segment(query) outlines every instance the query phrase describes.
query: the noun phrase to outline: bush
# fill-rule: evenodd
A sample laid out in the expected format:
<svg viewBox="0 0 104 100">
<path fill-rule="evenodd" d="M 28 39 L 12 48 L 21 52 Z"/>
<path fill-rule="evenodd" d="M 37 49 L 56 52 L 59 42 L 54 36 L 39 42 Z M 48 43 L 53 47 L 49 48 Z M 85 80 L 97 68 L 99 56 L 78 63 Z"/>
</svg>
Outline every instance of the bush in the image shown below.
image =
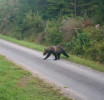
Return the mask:
<svg viewBox="0 0 104 100">
<path fill-rule="evenodd" d="M 91 42 L 90 38 L 91 34 L 85 31 L 79 32 L 77 30 L 77 36 L 74 36 L 70 44 L 71 48 L 71 50 L 74 54 L 79 55 L 83 55 L 87 49 L 89 46 L 90 48 Z"/>
<path fill-rule="evenodd" d="M 92 60 L 98 61 L 104 63 L 104 31 L 103 27 L 100 27 L 97 29 L 93 27 L 92 28 L 90 27 L 85 30 L 88 31 L 91 33 L 91 40 L 93 40 L 92 45 L 91 43 L 91 48 L 90 46 L 86 52 L 86 55 L 89 55 Z"/>
<path fill-rule="evenodd" d="M 98 62 L 104 63 L 104 31 L 103 27 L 101 27 L 97 29 L 94 27 L 91 26 L 84 29 L 80 30 L 77 31 L 77 35 L 72 38 L 71 42 L 69 42 L 69 47 L 72 53 L 78 55 L 80 55 L 86 58 L 88 58 L 95 61 L 100 61 Z"/>
<path fill-rule="evenodd" d="M 96 61 L 100 61 L 98 62 L 104 63 L 104 43 L 98 44 L 99 43 L 94 43 L 96 44 L 91 47 L 93 48 L 89 48 L 86 53 L 86 55 L 89 55 L 90 59 Z"/>
<path fill-rule="evenodd" d="M 55 20 L 47 21 L 45 29 L 45 39 L 47 44 L 57 45 L 58 44 L 63 42 L 63 35 L 61 31 L 60 30 L 60 24 L 61 26 L 59 19 L 58 22 L 55 18 Z"/>
<path fill-rule="evenodd" d="M 68 19 L 63 19 L 62 23 L 61 30 L 63 34 L 64 39 L 66 42 L 70 42 L 72 39 L 72 37 L 76 35 L 76 29 L 80 27 L 81 25 L 81 20 L 77 20 L 74 18 L 66 18 Z"/>
<path fill-rule="evenodd" d="M 22 38 L 22 34 L 18 32 L 14 32 L 10 34 L 10 37 L 12 37 L 16 39 L 21 40 Z"/>
<path fill-rule="evenodd" d="M 40 34 L 44 29 L 44 25 L 41 15 L 40 16 L 38 12 L 35 14 L 36 13 L 32 13 L 32 11 L 28 11 L 30 12 L 26 13 L 25 17 L 23 21 L 22 28 L 22 33 L 24 33 L 24 37 L 30 37 L 35 38 L 39 32 Z M 27 34 L 27 32 L 28 32 L 28 33 Z M 25 35 L 25 33 L 26 33 L 26 34 Z M 31 35 L 32 35 L 32 36 L 31 37 Z"/>
</svg>

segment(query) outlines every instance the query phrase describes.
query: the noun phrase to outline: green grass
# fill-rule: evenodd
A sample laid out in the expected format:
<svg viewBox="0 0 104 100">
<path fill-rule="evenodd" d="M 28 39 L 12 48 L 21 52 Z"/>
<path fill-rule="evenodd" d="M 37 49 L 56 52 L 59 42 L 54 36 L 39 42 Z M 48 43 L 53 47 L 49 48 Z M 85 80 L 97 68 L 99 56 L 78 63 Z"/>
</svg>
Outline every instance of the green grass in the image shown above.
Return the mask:
<svg viewBox="0 0 104 100">
<path fill-rule="evenodd" d="M 40 51 L 43 51 L 45 47 L 46 46 L 36 44 L 34 43 L 26 42 L 28 41 L 18 40 L 7 36 L 1 35 L 0 34 L 0 38 L 6 40 L 7 40 L 20 45 L 33 49 Z"/>
<path fill-rule="evenodd" d="M 78 64 L 83 65 L 87 67 L 89 67 L 93 69 L 94 70 L 101 71 L 99 72 L 104 72 L 104 65 L 100 64 L 101 63 L 96 62 L 86 59 L 78 57 L 74 55 L 69 54 L 70 56 L 70 58 L 66 58 L 63 56 L 61 56 L 65 59 Z"/>
<path fill-rule="evenodd" d="M 51 86 L 48 84 L 47 84 L 42 80 L 37 77 L 33 77 L 32 74 L 27 71 L 22 69 L 21 67 L 16 65 L 13 63 L 9 61 L 3 56 L 0 55 L 0 100 L 71 100 L 59 93 L 59 89 L 57 89 L 55 90 L 53 86 Z"/>
<path fill-rule="evenodd" d="M 97 70 L 103 72 L 104 72 L 104 65 L 101 64 L 97 62 L 91 61 L 87 59 L 81 58 L 74 55 L 69 54 L 70 56 L 71 57 L 67 58 L 63 56 L 61 57 L 69 61 L 74 62 L 78 64 L 80 64 L 91 68 L 95 70 Z M 43 52 L 45 47 L 46 46 L 36 44 L 34 43 L 30 43 L 25 41 L 17 40 L 16 39 L 1 35 L 0 34 L 0 38 L 10 41 L 23 46 L 36 50 Z"/>
</svg>

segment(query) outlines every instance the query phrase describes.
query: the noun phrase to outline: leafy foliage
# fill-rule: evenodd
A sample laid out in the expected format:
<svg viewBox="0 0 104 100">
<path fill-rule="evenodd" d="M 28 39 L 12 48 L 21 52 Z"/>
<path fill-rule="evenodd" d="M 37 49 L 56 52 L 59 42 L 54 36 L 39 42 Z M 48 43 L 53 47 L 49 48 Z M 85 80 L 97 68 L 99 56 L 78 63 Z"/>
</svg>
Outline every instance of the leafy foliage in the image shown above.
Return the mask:
<svg viewBox="0 0 104 100">
<path fill-rule="evenodd" d="M 41 15 L 40 16 L 38 12 L 35 14 L 36 13 L 32 13 L 32 11 L 28 11 L 30 12 L 26 13 L 24 20 L 23 18 L 23 23 L 24 29 L 33 28 L 34 28 L 34 29 L 37 33 L 42 31 L 43 27 L 43 21 Z"/>
<path fill-rule="evenodd" d="M 85 31 L 81 32 L 77 32 L 77 36 L 75 38 L 74 36 L 71 42 L 71 46 L 72 52 L 73 52 L 77 55 L 83 55 L 84 54 L 88 47 L 90 47 L 91 43 L 90 38 L 91 34 Z"/>
<path fill-rule="evenodd" d="M 102 28 L 102 27 L 98 29 L 93 28 L 93 30 L 89 28 L 81 32 L 78 32 L 76 37 L 73 37 L 72 42 L 71 40 L 70 47 L 71 49 L 69 50 L 73 51 L 71 52 L 77 55 L 81 55 L 85 56 L 85 57 L 90 59 L 93 60 L 103 62 L 104 60 L 104 32 Z"/>
<path fill-rule="evenodd" d="M 60 16 L 65 14 L 69 14 L 72 13 L 73 9 L 72 11 L 72 0 L 70 0 L 70 2 L 67 0 L 47 0 L 48 2 L 48 10 L 47 11 L 51 18 L 54 17 Z"/>
<path fill-rule="evenodd" d="M 45 28 L 45 35 L 46 43 L 54 45 L 56 45 L 62 42 L 63 40 L 63 34 L 60 32 L 59 27 L 60 29 L 60 25 L 59 21 L 53 20 L 52 21 L 48 21 Z"/>
<path fill-rule="evenodd" d="M 103 14 L 104 10 L 104 0 L 98 0 L 98 5 L 96 9 L 95 18 L 97 23 L 104 24 L 104 12 Z"/>
<path fill-rule="evenodd" d="M 27 13 L 26 14 L 23 20 L 22 29 L 22 33 L 23 33 L 25 38 L 29 38 L 31 40 L 35 40 L 35 38 L 36 38 L 38 34 L 42 32 L 44 28 L 44 24 L 41 16 L 39 13 L 40 12 L 34 13 L 31 11 L 30 11 Z M 29 31 L 29 32 L 28 33 L 28 31 Z M 31 32 L 33 33 L 30 33 Z"/>
</svg>

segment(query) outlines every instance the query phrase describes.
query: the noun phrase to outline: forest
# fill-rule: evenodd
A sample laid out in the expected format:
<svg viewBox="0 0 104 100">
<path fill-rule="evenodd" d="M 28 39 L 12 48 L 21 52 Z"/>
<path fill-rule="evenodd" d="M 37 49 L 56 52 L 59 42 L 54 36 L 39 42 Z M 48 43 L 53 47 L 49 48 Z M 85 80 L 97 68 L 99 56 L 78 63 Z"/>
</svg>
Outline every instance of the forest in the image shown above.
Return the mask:
<svg viewBox="0 0 104 100">
<path fill-rule="evenodd" d="M 0 0 L 0 34 L 1 34 L 15 38 L 19 40 L 25 40 L 31 42 L 48 46 L 51 45 L 59 45 L 63 46 L 66 50 L 72 54 L 88 59 L 99 62 L 103 64 L 104 64 L 104 0 Z"/>
</svg>

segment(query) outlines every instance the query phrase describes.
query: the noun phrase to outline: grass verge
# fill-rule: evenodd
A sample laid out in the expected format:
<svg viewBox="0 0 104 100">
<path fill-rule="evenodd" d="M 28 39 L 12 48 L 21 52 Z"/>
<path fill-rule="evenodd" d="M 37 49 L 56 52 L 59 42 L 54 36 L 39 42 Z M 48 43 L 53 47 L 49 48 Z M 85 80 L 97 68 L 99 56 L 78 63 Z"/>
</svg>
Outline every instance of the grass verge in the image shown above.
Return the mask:
<svg viewBox="0 0 104 100">
<path fill-rule="evenodd" d="M 100 64 L 100 63 L 89 60 L 82 58 L 78 57 L 74 55 L 68 54 L 71 56 L 69 58 L 65 58 L 64 56 L 61 57 L 72 62 L 76 62 L 75 63 L 83 65 L 91 68 L 98 71 L 103 72 L 104 72 L 104 65 Z M 34 43 L 30 43 L 25 41 L 19 40 L 17 40 L 13 38 L 6 36 L 0 35 L 0 38 L 3 39 L 10 41 L 23 46 L 33 49 L 40 51 L 42 51 L 43 53 L 45 46 L 36 44 Z"/>
<path fill-rule="evenodd" d="M 5 58 L 5 57 L 0 55 L 0 100 L 71 100 L 59 93 L 59 90 L 55 90 L 53 87 L 48 84 L 47 84 L 42 80 L 36 77 L 33 77 L 32 74 L 25 70 L 24 70 L 19 66 L 18 66 L 11 62 L 6 59 Z"/>
</svg>

